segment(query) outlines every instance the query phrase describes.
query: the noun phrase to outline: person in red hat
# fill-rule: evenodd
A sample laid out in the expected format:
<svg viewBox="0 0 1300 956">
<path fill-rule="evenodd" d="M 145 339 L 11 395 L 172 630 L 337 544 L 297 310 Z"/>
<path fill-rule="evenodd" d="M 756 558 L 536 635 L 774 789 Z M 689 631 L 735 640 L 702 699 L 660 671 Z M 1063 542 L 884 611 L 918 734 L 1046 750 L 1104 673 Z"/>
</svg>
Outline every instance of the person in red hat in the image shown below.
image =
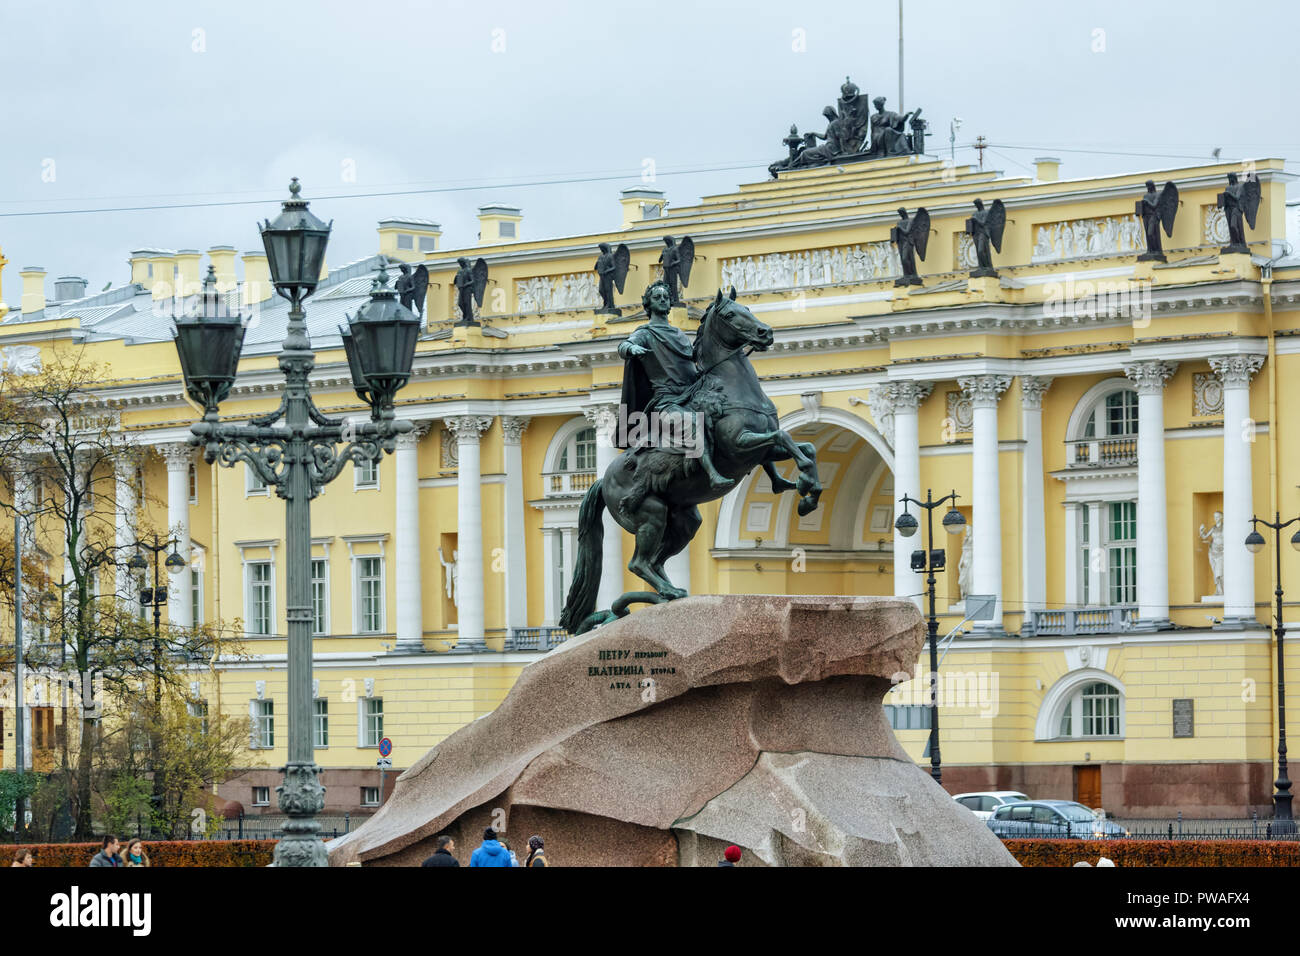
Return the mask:
<svg viewBox="0 0 1300 956">
<path fill-rule="evenodd" d="M 742 853 L 741 849 L 735 845 L 730 845 L 724 852 L 724 859 L 717 864 L 720 867 L 733 867 L 737 865 L 741 859 Z"/>
</svg>

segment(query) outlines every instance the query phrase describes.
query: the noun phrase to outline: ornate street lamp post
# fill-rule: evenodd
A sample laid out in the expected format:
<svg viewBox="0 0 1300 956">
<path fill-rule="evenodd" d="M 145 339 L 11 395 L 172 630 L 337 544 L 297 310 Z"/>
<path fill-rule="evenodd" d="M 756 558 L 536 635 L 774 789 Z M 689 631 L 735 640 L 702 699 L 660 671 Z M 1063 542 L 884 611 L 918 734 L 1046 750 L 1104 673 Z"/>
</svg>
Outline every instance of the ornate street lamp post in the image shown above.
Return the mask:
<svg viewBox="0 0 1300 956">
<path fill-rule="evenodd" d="M 908 504 L 914 504 L 926 511 L 928 543 L 926 550 L 915 550 L 911 556 L 911 570 L 928 572 L 927 585 L 929 602 L 928 633 L 929 638 L 931 723 L 929 743 L 932 777 L 936 783 L 941 783 L 938 705 L 938 669 L 937 638 L 938 624 L 936 610 L 935 572 L 946 568 L 946 555 L 944 549 L 934 548 L 933 521 L 933 510 L 950 501 L 954 504 L 943 517 L 942 526 L 951 536 L 961 533 L 966 524 L 965 517 L 954 507 L 958 496 L 955 491 L 935 501 L 931 491 L 927 489 L 927 497 L 924 502 L 905 495 L 899 501 L 904 504 L 904 512 L 897 517 L 895 527 L 903 537 L 910 537 L 918 531 L 919 522 L 907 509 Z M 895 560 L 900 560 L 902 555 L 895 555 Z"/>
<path fill-rule="evenodd" d="M 393 399 L 410 375 L 421 320 L 399 304 L 382 268 L 368 300 L 350 320 L 343 339 L 356 392 L 371 406 L 371 422 L 356 425 L 324 416 L 311 400 L 308 378 L 314 364 L 302 303 L 317 286 L 331 226 L 320 221 L 308 209 L 295 177 L 279 218 L 260 227 L 275 289 L 290 302 L 287 331 L 278 360 L 286 382 L 278 410 L 242 423 L 221 423 L 217 408 L 233 386 L 243 337 L 243 319 L 223 306 L 210 268 L 197 311 L 175 318 L 177 347 L 188 394 L 205 409 L 203 419 L 192 426 L 190 443 L 203 446 L 205 460 L 229 467 L 242 460 L 286 502 L 286 603 L 288 655 L 288 755 L 283 784 L 277 788 L 279 808 L 290 818 L 275 851 L 275 866 L 326 866 L 328 861 L 315 816 L 322 809 L 324 792 L 314 760 L 310 721 L 312 702 L 312 609 L 310 579 L 310 501 L 350 462 L 378 461 L 413 424 L 394 420 Z"/>
<path fill-rule="evenodd" d="M 1275 782 L 1274 805 L 1274 819 L 1280 825 L 1277 829 L 1289 832 L 1293 827 L 1291 782 L 1288 777 L 1286 735 L 1284 651 L 1283 592 L 1281 581 L 1280 539 L 1275 551 L 1275 590 L 1276 610 L 1275 632 L 1277 649 L 1277 688 L 1279 729 L 1278 742 L 1277 778 Z M 1276 511 L 1274 523 L 1252 516 L 1252 530 L 1244 542 L 1247 549 L 1257 555 L 1267 543 L 1258 530 L 1259 524 L 1280 533 L 1282 529 L 1300 520 L 1300 515 L 1283 523 Z M 1300 529 L 1289 539 L 1293 548 L 1300 551 Z"/>
</svg>

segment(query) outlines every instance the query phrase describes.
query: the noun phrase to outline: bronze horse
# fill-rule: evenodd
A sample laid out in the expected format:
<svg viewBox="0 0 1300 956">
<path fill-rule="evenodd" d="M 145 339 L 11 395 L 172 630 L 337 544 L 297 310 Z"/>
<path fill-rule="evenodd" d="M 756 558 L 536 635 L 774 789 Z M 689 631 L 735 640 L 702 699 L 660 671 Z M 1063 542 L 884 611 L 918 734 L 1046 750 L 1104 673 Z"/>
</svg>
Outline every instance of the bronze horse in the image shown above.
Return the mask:
<svg viewBox="0 0 1300 956">
<path fill-rule="evenodd" d="M 664 573 L 664 562 L 685 548 L 703 523 L 697 505 L 723 496 L 726 489 L 714 489 L 701 468 L 686 454 L 642 446 L 617 457 L 587 492 L 580 506 L 578 548 L 574 577 L 559 623 L 575 635 L 626 613 L 629 603 L 660 603 L 686 596 L 686 591 L 674 586 Z M 802 516 L 816 509 L 822 490 L 817 471 L 814 445 L 796 441 L 780 427 L 776 408 L 765 394 L 747 354 L 771 347 L 774 332 L 737 301 L 734 287 L 727 298 L 720 291 L 703 316 L 694 342 L 694 356 L 703 378 L 691 408 L 710 419 L 713 443 L 712 458 L 720 474 L 737 480 L 759 465 L 768 474 L 774 494 L 794 489 L 801 497 L 797 511 Z M 618 524 L 635 537 L 635 551 L 627 567 L 653 590 L 624 593 L 609 610 L 596 610 L 602 563 L 603 535 L 602 511 L 607 507 Z M 777 474 L 774 462 L 795 460 L 799 474 L 793 483 Z"/>
</svg>

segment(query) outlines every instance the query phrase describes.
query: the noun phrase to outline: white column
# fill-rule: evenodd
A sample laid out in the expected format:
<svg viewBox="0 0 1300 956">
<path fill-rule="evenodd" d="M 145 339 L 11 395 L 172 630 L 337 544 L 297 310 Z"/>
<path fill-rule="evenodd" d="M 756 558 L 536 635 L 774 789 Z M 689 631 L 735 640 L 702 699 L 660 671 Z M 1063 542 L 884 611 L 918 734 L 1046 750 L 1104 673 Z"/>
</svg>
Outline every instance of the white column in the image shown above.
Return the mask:
<svg viewBox="0 0 1300 956">
<path fill-rule="evenodd" d="M 1254 429 L 1250 418 L 1249 393 L 1251 377 L 1262 367 L 1264 357 L 1259 355 L 1229 355 L 1209 358 L 1210 365 L 1222 381 L 1224 401 L 1223 457 L 1223 557 L 1224 624 L 1257 624 L 1255 604 L 1255 556 L 1240 543 L 1249 531 L 1253 509 L 1252 460 Z"/>
<path fill-rule="evenodd" d="M 189 470 L 195 458 L 195 449 L 187 443 L 172 443 L 159 448 L 167 469 L 167 515 L 169 533 L 177 540 L 176 552 L 185 560 L 185 568 L 174 574 L 169 574 L 168 591 L 168 619 L 171 624 L 187 628 L 193 626 L 192 589 L 192 572 L 190 566 L 191 538 L 189 504 Z"/>
<path fill-rule="evenodd" d="M 1080 604 L 1082 591 L 1079 580 L 1081 545 L 1079 539 L 1079 528 L 1080 524 L 1079 505 L 1074 502 L 1065 502 L 1064 542 L 1065 546 L 1064 581 L 1064 604 L 1068 606 Z"/>
<path fill-rule="evenodd" d="M 902 499 L 905 495 L 922 500 L 919 455 L 919 406 L 933 389 L 933 382 L 900 381 L 891 383 L 882 389 L 881 408 L 887 402 L 893 409 L 894 451 L 895 460 L 894 479 L 895 517 L 903 512 Z M 910 596 L 920 607 L 922 594 L 926 588 L 924 574 L 910 570 L 910 554 L 916 548 L 925 546 L 918 535 L 907 539 L 895 529 L 893 553 L 895 596 L 901 597 Z M 925 516 L 914 506 L 908 509 L 924 529 Z"/>
<path fill-rule="evenodd" d="M 958 383 L 970 398 L 973 410 L 972 489 L 973 564 L 972 571 L 972 586 L 975 594 L 995 595 L 993 619 L 976 625 L 979 630 L 1003 631 L 1002 576 L 1002 528 L 1001 521 L 998 434 L 998 399 L 1010 384 L 1010 376 L 987 374 L 959 379 Z"/>
<path fill-rule="evenodd" d="M 1136 385 L 1139 397 L 1137 453 L 1138 457 L 1137 561 L 1138 625 L 1147 629 L 1169 626 L 1169 606 L 1167 525 L 1168 519 L 1165 469 L 1163 395 L 1166 383 L 1176 369 L 1176 363 L 1154 360 L 1124 366 L 1125 373 Z"/>
<path fill-rule="evenodd" d="M 1044 377 L 1021 376 L 1021 433 L 1025 443 L 1022 458 L 1022 589 L 1026 623 L 1032 621 L 1032 612 L 1046 610 L 1046 544 L 1042 431 L 1042 399 L 1052 380 Z"/>
<path fill-rule="evenodd" d="M 482 514 L 481 509 L 480 436 L 493 423 L 490 416 L 467 415 L 446 419 L 446 426 L 457 442 L 458 454 L 457 539 L 458 561 L 458 645 L 463 649 L 483 648 L 484 644 L 484 587 Z"/>
<path fill-rule="evenodd" d="M 555 549 L 560 538 L 558 530 L 543 528 L 543 550 L 544 618 L 544 625 L 555 626 L 559 616 L 562 600 L 556 601 L 556 567 L 557 563 Z"/>
<path fill-rule="evenodd" d="M 115 460 L 115 541 L 118 564 L 115 569 L 115 588 L 118 599 L 126 602 L 129 607 L 136 607 L 139 597 L 130 583 L 131 577 L 124 563 L 133 556 L 130 546 L 135 539 L 135 521 L 137 506 L 137 491 L 135 483 L 138 455 L 129 451 L 123 451 Z"/>
<path fill-rule="evenodd" d="M 606 508 L 604 515 L 604 535 L 602 553 L 602 568 L 597 600 L 597 609 L 609 609 L 615 599 L 624 593 L 623 532 Z M 620 452 L 613 442 L 617 419 L 618 406 L 614 404 L 591 405 L 582 410 L 596 432 L 596 463 L 597 477 L 601 477 Z M 566 563 L 571 563 L 571 556 L 566 552 Z"/>
<path fill-rule="evenodd" d="M 503 433 L 505 485 L 504 491 L 503 542 L 505 561 L 505 621 L 508 633 L 527 626 L 527 575 L 522 435 L 531 421 L 529 417 L 501 416 Z"/>
<path fill-rule="evenodd" d="M 396 651 L 418 653 L 423 651 L 423 611 L 422 596 L 424 583 L 422 570 L 421 523 L 419 500 L 418 443 L 427 429 L 427 423 L 417 423 L 414 430 L 397 437 L 394 455 L 395 475 L 395 539 L 394 556 L 396 616 Z"/>
<path fill-rule="evenodd" d="M 690 542 L 685 549 L 667 559 L 664 565 L 665 574 L 674 585 L 690 592 L 691 575 Z"/>
<path fill-rule="evenodd" d="M 1106 507 L 1101 501 L 1094 501 L 1087 504 L 1089 512 L 1089 528 L 1088 551 L 1085 570 L 1089 584 L 1089 605 L 1108 605 L 1107 584 L 1108 570 L 1105 553 L 1102 544 L 1106 536 Z"/>
</svg>

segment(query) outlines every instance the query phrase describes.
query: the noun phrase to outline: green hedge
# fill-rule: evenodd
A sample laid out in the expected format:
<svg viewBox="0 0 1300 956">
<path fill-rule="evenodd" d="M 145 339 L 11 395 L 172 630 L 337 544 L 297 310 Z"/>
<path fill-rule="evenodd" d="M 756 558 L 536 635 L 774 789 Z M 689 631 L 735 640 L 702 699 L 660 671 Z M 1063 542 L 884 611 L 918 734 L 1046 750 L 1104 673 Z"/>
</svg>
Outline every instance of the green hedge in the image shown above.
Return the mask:
<svg viewBox="0 0 1300 956">
<path fill-rule="evenodd" d="M 272 840 L 240 840 L 212 841 L 145 841 L 144 846 L 153 867 L 261 867 L 271 863 L 276 842 Z M 100 843 L 66 843 L 62 844 L 0 844 L 0 863 L 7 867 L 12 863 L 14 853 L 22 848 L 32 850 L 35 867 L 87 867 L 93 856 L 102 849 Z M 124 841 L 121 853 L 125 856 L 126 845 Z"/>
<path fill-rule="evenodd" d="M 1099 858 L 1104 856 L 1120 867 L 1267 867 L 1300 865 L 1300 843 L 1274 840 L 1153 840 L 1116 839 L 1096 840 L 1006 839 L 1003 844 L 1023 866 L 1048 867 L 1067 867 L 1083 860 L 1095 866 Z"/>
</svg>

